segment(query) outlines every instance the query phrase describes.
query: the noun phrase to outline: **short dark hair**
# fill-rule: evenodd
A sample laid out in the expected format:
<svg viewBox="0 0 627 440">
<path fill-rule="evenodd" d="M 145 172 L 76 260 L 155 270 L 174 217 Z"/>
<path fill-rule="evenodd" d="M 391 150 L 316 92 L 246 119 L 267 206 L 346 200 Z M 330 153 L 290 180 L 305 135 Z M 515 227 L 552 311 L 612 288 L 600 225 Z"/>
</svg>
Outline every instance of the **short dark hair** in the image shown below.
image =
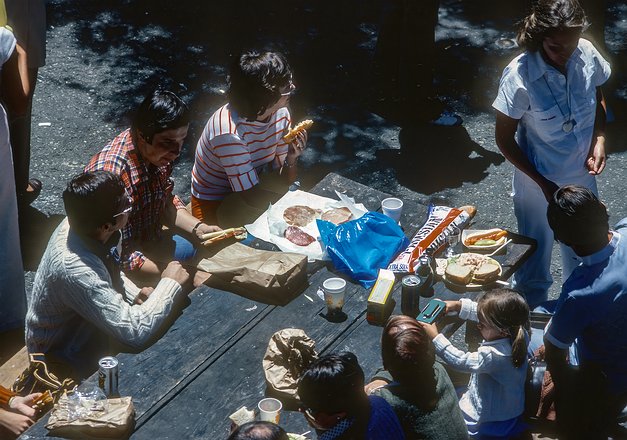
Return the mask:
<svg viewBox="0 0 627 440">
<path fill-rule="evenodd" d="M 171 129 L 176 129 L 188 125 L 190 121 L 190 116 L 188 108 L 184 101 L 173 92 L 157 88 L 150 93 L 142 102 L 136 111 L 132 121 L 131 126 L 133 137 L 140 133 L 147 143 L 152 143 L 152 139 L 155 134 Z"/>
<path fill-rule="evenodd" d="M 281 96 L 280 88 L 288 86 L 292 78 L 292 71 L 287 61 L 282 54 L 275 52 L 260 52 L 252 50 L 242 53 L 232 63 L 228 80 L 228 97 L 230 106 L 240 115 L 249 120 L 254 120 L 259 113 L 263 113 L 266 109 L 279 100 Z"/>
<path fill-rule="evenodd" d="M 124 184 L 119 176 L 109 171 L 95 171 L 82 173 L 72 178 L 63 193 L 64 204 L 70 226 L 74 230 L 81 233 L 92 233 L 99 227 L 107 223 L 115 223 L 114 216 L 122 211 L 128 203 Z"/>
<path fill-rule="evenodd" d="M 298 394 L 305 407 L 317 412 L 324 412 L 328 414 L 332 414 L 345 411 L 349 414 L 353 414 L 360 409 L 367 398 L 364 390 L 365 380 L 364 373 L 358 362 L 357 357 L 351 352 L 342 352 L 337 354 L 329 354 L 322 356 L 313 362 L 301 377 L 298 386 Z"/>
<path fill-rule="evenodd" d="M 418 372 L 425 373 L 432 373 L 435 357 L 435 350 L 431 341 L 424 329 L 414 318 L 402 315 L 390 317 L 383 331 L 382 338 L 382 358 L 384 367 L 389 370 L 393 377 L 400 382 L 414 382 L 414 378 L 420 380 Z"/>
<path fill-rule="evenodd" d="M 288 440 L 288 436 L 285 430 L 279 426 L 270 422 L 260 421 L 254 421 L 243 424 L 233 431 L 227 440 Z"/>
<path fill-rule="evenodd" d="M 584 11 L 577 0 L 538 0 L 533 6 L 530 14 L 520 22 L 517 38 L 518 45 L 523 48 L 532 52 L 537 51 L 540 47 L 544 38 L 550 33 L 554 31 L 567 30 L 575 30 L 579 29 L 582 33 L 588 26 L 588 22 Z"/>
<path fill-rule="evenodd" d="M 587 188 L 577 185 L 566 185 L 557 190 L 548 204 L 547 215 L 548 222 L 557 240 L 567 245 L 595 245 L 607 240 L 607 235 L 609 231 L 609 217 L 606 206 L 602 203 L 592 191 Z"/>
</svg>

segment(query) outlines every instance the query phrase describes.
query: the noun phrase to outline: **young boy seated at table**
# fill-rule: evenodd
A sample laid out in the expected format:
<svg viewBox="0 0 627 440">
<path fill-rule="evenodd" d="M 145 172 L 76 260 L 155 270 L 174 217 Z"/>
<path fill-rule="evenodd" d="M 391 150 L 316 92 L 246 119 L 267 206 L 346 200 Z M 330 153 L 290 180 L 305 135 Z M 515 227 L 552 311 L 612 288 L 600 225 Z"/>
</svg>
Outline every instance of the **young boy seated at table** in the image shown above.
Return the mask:
<svg viewBox="0 0 627 440">
<path fill-rule="evenodd" d="M 185 209 L 185 205 L 173 192 L 174 183 L 171 178 L 174 160 L 179 156 L 188 131 L 189 113 L 187 106 L 177 95 L 169 91 L 157 89 L 150 93 L 139 106 L 129 129 L 125 130 L 91 159 L 84 171 L 106 170 L 120 176 L 132 201 L 128 214 L 128 221 L 122 229 L 122 259 L 124 269 L 133 280 L 155 285 L 168 262 L 175 260 L 188 264 L 188 269 L 193 269 L 200 235 L 221 229 L 206 224 L 194 217 Z M 208 278 L 208 274 L 198 272 L 193 285 L 200 285 Z M 168 231 L 163 231 L 163 225 L 168 226 Z"/>
<path fill-rule="evenodd" d="M 174 304 L 183 294 L 183 285 L 189 280 L 189 275 L 179 262 L 171 262 L 161 274 L 161 279 L 155 288 L 138 288 L 120 272 L 118 248 L 121 236 L 120 231 L 127 223 L 131 201 L 120 178 L 111 172 L 97 171 L 78 175 L 71 180 L 63 194 L 63 198 L 67 217 L 53 233 L 36 274 L 26 317 L 26 344 L 29 353 L 44 353 L 49 367 L 58 378 L 72 377 L 78 381 L 96 371 L 98 359 L 106 355 L 115 355 L 119 350 L 109 347 L 110 339 L 137 350 L 146 346 L 175 312 Z"/>
<path fill-rule="evenodd" d="M 307 134 L 304 130 L 289 144 L 283 138 L 292 121 L 287 107 L 291 96 L 296 89 L 289 64 L 281 53 L 249 51 L 238 56 L 230 69 L 228 96 L 229 102 L 217 110 L 209 119 L 197 145 L 192 173 L 192 214 L 206 222 L 227 227 L 238 226 L 255 220 L 268 206 L 268 202 L 275 202 L 296 178 L 298 158 L 306 147 Z M 261 176 L 265 170 L 271 171 Z"/>
<path fill-rule="evenodd" d="M 381 343 L 384 370 L 378 371 L 373 380 L 366 388 L 367 393 L 382 397 L 390 404 L 398 417 L 407 439 L 441 440 L 466 438 L 467 432 L 453 384 L 443 366 L 435 360 L 435 349 L 430 339 L 423 328 L 415 319 L 408 316 L 400 315 L 390 317 L 383 331 Z"/>
<path fill-rule="evenodd" d="M 390 406 L 383 398 L 376 396 L 367 396 L 364 390 L 364 373 L 353 353 L 343 352 L 341 353 L 324 355 L 312 363 L 299 381 L 298 394 L 303 405 L 302 410 L 309 424 L 317 431 L 319 439 L 328 440 L 340 439 L 379 440 L 400 440 L 405 438 L 397 417 Z"/>
</svg>

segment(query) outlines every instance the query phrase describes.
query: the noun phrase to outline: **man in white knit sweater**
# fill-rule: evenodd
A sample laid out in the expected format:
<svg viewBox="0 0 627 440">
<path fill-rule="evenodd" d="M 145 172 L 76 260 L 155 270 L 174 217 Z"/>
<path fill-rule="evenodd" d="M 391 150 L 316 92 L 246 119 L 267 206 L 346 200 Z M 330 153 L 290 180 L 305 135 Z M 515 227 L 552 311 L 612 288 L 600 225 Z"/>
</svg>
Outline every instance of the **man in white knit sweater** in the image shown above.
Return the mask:
<svg viewBox="0 0 627 440">
<path fill-rule="evenodd" d="M 85 172 L 72 179 L 63 194 L 67 217 L 52 235 L 37 272 L 26 318 L 26 345 L 29 353 L 44 352 L 50 368 L 60 377 L 84 378 L 96 370 L 98 359 L 105 355 L 115 355 L 120 349 L 112 347 L 111 341 L 138 349 L 146 347 L 175 310 L 173 306 L 179 297 L 183 296 L 183 286 L 190 277 L 178 261 L 170 263 L 161 275 L 161 280 L 155 288 L 139 289 L 121 273 L 119 266 L 120 229 L 127 223 L 131 203 L 120 178 L 109 171 Z"/>
</svg>

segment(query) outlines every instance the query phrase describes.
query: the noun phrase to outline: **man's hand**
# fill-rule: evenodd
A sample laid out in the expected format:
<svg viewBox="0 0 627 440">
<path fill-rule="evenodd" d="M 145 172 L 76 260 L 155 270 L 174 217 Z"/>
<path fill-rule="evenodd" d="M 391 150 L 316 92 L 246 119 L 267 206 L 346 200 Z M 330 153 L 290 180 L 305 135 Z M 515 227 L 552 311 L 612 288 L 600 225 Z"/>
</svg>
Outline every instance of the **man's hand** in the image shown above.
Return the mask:
<svg viewBox="0 0 627 440">
<path fill-rule="evenodd" d="M 10 408 L 26 416 L 31 417 L 35 417 L 36 413 L 35 409 L 32 408 L 34 401 L 42 395 L 42 393 L 34 393 L 23 397 L 19 396 L 14 396 L 10 401 Z"/>
<path fill-rule="evenodd" d="M 135 298 L 134 300 L 134 304 L 138 304 L 139 305 L 143 304 L 154 290 L 154 288 L 152 287 L 143 287 L 139 292 Z"/>
<path fill-rule="evenodd" d="M 16 436 L 21 434 L 29 428 L 29 427 L 35 423 L 32 419 L 24 415 L 15 413 L 0 409 L 0 426 L 3 426 Z"/>
<path fill-rule="evenodd" d="M 208 225 L 204 223 L 202 223 L 197 227 L 196 232 L 196 236 L 200 239 L 201 236 L 208 233 L 215 232 L 222 230 L 219 226 L 212 225 Z"/>
<path fill-rule="evenodd" d="M 594 175 L 599 175 L 604 169 L 606 165 L 605 138 L 604 136 L 596 136 L 594 143 L 589 152 L 585 165 L 588 170 L 589 174 Z"/>
<path fill-rule="evenodd" d="M 435 323 L 431 324 L 429 324 L 422 322 L 418 321 L 418 322 L 423 328 L 430 339 L 434 339 L 439 333 L 439 331 Z"/>
<path fill-rule="evenodd" d="M 182 286 L 189 280 L 190 276 L 186 269 L 182 266 L 180 262 L 176 261 L 171 261 L 161 275 L 161 278 L 170 278 L 177 282 Z"/>
</svg>

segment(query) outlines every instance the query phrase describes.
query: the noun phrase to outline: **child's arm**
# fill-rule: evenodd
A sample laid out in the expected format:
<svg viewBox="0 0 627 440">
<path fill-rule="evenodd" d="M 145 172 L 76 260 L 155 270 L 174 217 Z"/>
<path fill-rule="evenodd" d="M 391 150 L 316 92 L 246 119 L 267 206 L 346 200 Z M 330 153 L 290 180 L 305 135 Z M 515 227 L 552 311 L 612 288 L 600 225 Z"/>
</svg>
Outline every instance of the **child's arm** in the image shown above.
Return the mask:
<svg viewBox="0 0 627 440">
<path fill-rule="evenodd" d="M 433 340 L 436 352 L 446 363 L 455 369 L 462 372 L 488 372 L 491 368 L 491 355 L 489 351 L 480 350 L 476 352 L 465 352 L 454 347 L 450 341 L 443 334 L 438 334 Z"/>
<path fill-rule="evenodd" d="M 478 321 L 477 314 L 477 303 L 469 299 L 463 298 L 461 300 L 453 301 L 445 301 L 446 307 L 446 313 L 459 313 L 459 318 L 465 320 Z"/>
<path fill-rule="evenodd" d="M 473 321 L 478 323 L 477 308 L 477 303 L 471 300 L 466 298 L 460 299 L 461 307 L 459 312 L 459 316 L 461 319 Z"/>
</svg>

